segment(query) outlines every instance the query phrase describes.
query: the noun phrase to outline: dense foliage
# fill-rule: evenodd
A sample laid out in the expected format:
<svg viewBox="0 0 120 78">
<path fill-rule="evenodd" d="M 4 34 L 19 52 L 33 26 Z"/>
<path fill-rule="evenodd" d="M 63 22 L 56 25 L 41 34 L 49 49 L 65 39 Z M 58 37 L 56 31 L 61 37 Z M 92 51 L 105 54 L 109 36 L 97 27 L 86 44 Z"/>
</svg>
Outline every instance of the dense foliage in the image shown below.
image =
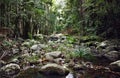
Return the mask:
<svg viewBox="0 0 120 78">
<path fill-rule="evenodd" d="M 60 2 L 56 4 L 56 3 L 58 0 L 1 0 L 0 3 L 0 27 L 9 27 L 14 30 L 15 33 L 14 36 L 19 37 L 19 36 L 25 38 L 31 37 L 35 34 L 41 33 L 44 34 L 50 34 L 54 32 L 56 33 L 61 32 L 67 34 L 80 34 L 81 36 L 84 35 L 97 35 L 101 36 L 105 38 L 119 38 L 120 32 L 119 33 L 120 27 L 120 1 L 118 0 L 98 0 L 100 1 L 94 0 L 60 0 L 58 1 Z"/>
<path fill-rule="evenodd" d="M 83 5 L 85 8 L 85 16 L 86 30 L 90 31 L 91 33 L 91 31 L 96 34 L 97 34 L 106 38 L 119 38 L 120 32 L 119 33 L 120 27 L 120 21 L 119 23 L 120 19 L 120 1 L 118 0 L 98 0 L 100 1 L 94 0 L 85 0 L 85 3 Z"/>
<path fill-rule="evenodd" d="M 15 34 L 18 38 L 20 36 L 24 38 L 28 38 L 29 36 L 34 34 L 41 33 L 48 34 L 47 31 L 50 32 L 52 31 L 52 23 L 53 25 L 55 18 L 54 20 L 54 15 L 52 11 L 51 13 L 51 9 L 50 6 L 52 6 L 52 1 L 48 0 L 49 1 L 43 0 L 4 0 L 0 1 L 0 10 L 1 8 L 0 15 L 0 26 L 2 27 L 6 26 L 4 27 L 9 27 L 13 29 L 15 33 Z M 53 18 L 53 20 L 50 19 Z M 49 30 L 50 28 L 51 30 Z"/>
</svg>

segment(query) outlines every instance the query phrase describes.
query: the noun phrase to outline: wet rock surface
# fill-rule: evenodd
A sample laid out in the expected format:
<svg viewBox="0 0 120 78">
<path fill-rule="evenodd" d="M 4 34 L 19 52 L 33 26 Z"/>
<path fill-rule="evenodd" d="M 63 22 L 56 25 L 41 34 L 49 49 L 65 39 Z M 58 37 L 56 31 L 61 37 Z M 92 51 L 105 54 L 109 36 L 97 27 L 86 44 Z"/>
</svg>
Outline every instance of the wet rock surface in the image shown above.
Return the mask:
<svg viewBox="0 0 120 78">
<path fill-rule="evenodd" d="M 40 72 L 47 75 L 54 75 L 55 74 L 60 75 L 64 75 L 64 76 L 68 74 L 69 73 L 68 69 L 63 66 L 57 65 L 59 64 L 52 63 L 50 64 L 48 64 L 41 67 Z"/>
<path fill-rule="evenodd" d="M 38 67 L 30 66 L 25 67 L 22 71 L 21 69 L 21 72 L 14 78 L 27 78 L 25 77 L 32 78 L 36 78 L 36 76 L 38 73 L 40 68 Z"/>
<path fill-rule="evenodd" d="M 37 44 L 33 45 L 30 49 L 36 51 L 43 50 L 41 49 L 48 47 L 44 44 Z"/>
<path fill-rule="evenodd" d="M 56 51 L 54 52 L 50 52 L 45 54 L 46 59 L 52 61 L 56 58 L 59 58 L 61 56 L 61 52 L 60 51 Z"/>
<path fill-rule="evenodd" d="M 104 53 L 104 57 L 105 57 L 111 61 L 115 61 L 119 59 L 120 57 L 120 52 L 116 51 L 111 51 L 109 52 L 105 54 Z"/>
<path fill-rule="evenodd" d="M 8 64 L 4 66 L 0 69 L 0 72 L 2 77 L 0 78 L 9 77 L 16 75 L 20 72 L 20 66 L 17 64 L 9 63 L 11 64 Z"/>
<path fill-rule="evenodd" d="M 99 61 L 101 61 L 99 59 L 103 59 L 102 60 L 109 63 L 120 59 L 120 47 L 119 43 L 120 44 L 118 39 L 118 41 L 114 40 L 106 40 L 102 42 L 101 42 L 96 46 L 90 46 L 91 50 L 91 53 L 97 58 L 98 58 Z"/>
<path fill-rule="evenodd" d="M 115 71 L 120 72 L 120 60 L 110 63 L 110 66 L 109 66 L 111 70 Z"/>
</svg>

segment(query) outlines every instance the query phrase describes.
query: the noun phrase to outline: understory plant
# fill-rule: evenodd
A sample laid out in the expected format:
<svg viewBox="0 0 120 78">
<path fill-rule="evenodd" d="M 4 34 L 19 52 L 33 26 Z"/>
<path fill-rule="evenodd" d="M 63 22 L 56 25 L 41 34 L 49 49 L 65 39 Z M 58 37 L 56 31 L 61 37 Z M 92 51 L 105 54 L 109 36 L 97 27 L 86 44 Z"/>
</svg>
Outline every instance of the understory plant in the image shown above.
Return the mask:
<svg viewBox="0 0 120 78">
<path fill-rule="evenodd" d="M 94 58 L 90 52 L 90 48 L 83 46 L 81 47 L 72 53 L 72 57 L 75 58 L 85 60 L 90 60 Z"/>
<path fill-rule="evenodd" d="M 71 44 L 76 42 L 76 39 L 75 38 L 71 36 L 67 36 L 67 40 L 69 44 L 70 43 Z"/>
</svg>

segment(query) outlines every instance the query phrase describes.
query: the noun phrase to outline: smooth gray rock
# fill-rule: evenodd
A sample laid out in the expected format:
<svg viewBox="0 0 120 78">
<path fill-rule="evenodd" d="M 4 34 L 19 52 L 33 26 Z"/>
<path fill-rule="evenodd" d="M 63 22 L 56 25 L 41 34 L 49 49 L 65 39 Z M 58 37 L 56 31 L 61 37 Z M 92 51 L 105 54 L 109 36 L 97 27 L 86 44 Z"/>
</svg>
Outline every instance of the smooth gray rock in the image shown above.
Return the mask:
<svg viewBox="0 0 120 78">
<path fill-rule="evenodd" d="M 35 50 L 40 50 L 42 48 L 37 44 L 33 45 L 30 49 Z"/>
<path fill-rule="evenodd" d="M 39 77 L 35 77 L 38 75 L 39 71 L 39 69 L 41 68 L 32 66 L 28 66 L 26 67 L 22 70 L 20 72 L 15 78 L 37 78 Z M 42 78 L 41 76 L 40 78 Z"/>
<path fill-rule="evenodd" d="M 120 60 L 110 63 L 110 66 L 109 66 L 111 70 L 115 71 L 120 72 Z"/>
<path fill-rule="evenodd" d="M 47 45 L 43 44 L 37 44 L 33 45 L 30 49 L 37 51 L 38 49 L 38 51 L 42 49 L 47 47 Z"/>
<path fill-rule="evenodd" d="M 51 52 L 44 54 L 48 56 L 48 55 L 54 58 L 56 58 L 60 57 L 62 53 L 60 52 L 62 51 L 53 51 L 55 52 Z"/>
<path fill-rule="evenodd" d="M 50 64 L 49 64 L 42 66 L 40 72 L 47 75 L 54 75 L 52 74 L 56 75 L 54 74 L 61 75 L 67 75 L 69 72 L 67 68 L 63 66 L 57 65 L 59 64 L 52 63 Z"/>
<path fill-rule="evenodd" d="M 53 51 L 55 52 L 50 52 L 45 54 L 46 61 L 47 60 L 51 62 L 56 62 L 58 57 L 59 58 L 60 58 L 62 54 L 61 51 Z"/>
<path fill-rule="evenodd" d="M 116 51 L 111 51 L 103 55 L 105 56 L 105 57 L 111 61 L 115 61 L 119 59 L 120 53 L 120 52 Z"/>
</svg>

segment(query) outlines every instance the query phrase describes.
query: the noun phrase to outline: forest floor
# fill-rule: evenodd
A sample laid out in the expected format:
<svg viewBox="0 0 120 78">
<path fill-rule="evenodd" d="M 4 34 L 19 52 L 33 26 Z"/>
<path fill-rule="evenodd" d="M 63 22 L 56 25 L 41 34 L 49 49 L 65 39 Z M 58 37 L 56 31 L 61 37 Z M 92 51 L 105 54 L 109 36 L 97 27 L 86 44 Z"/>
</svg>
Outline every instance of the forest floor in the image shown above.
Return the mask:
<svg viewBox="0 0 120 78">
<path fill-rule="evenodd" d="M 79 37 L 74 36 L 70 36 L 62 34 L 55 34 L 48 36 L 40 34 L 34 37 L 34 39 L 29 39 L 25 40 L 21 38 L 16 39 L 18 40 L 7 38 L 1 39 L 0 44 L 0 78 L 48 78 L 96 78 L 120 78 L 120 41 L 118 40 L 108 40 L 98 41 L 94 38 L 91 39 L 86 37 L 82 39 L 80 43 L 78 42 L 80 41 Z M 45 75 L 50 75 L 48 76 L 36 76 L 41 72 Z M 49 76 L 51 75 L 56 74 L 58 75 L 54 77 Z M 69 73 L 65 74 L 67 70 Z M 60 75 L 60 77 L 57 76 Z"/>
</svg>

